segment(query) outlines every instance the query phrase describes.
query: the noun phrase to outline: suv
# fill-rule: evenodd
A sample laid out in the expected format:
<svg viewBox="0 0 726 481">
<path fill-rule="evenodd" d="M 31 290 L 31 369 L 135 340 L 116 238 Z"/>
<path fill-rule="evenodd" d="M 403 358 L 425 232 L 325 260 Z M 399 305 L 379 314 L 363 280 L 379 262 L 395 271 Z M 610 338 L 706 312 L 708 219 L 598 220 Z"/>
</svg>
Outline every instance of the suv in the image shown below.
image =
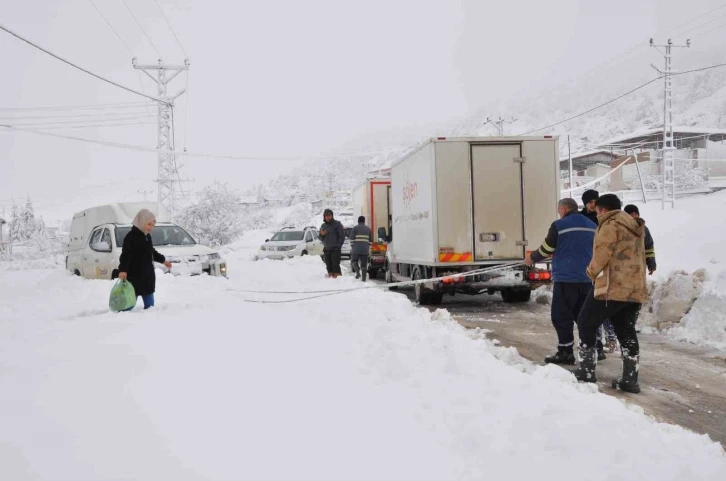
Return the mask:
<svg viewBox="0 0 726 481">
<path fill-rule="evenodd" d="M 313 227 L 298 228 L 286 227 L 279 231 L 270 239 L 266 240 L 257 254 L 257 260 L 265 259 L 280 260 L 286 259 L 298 256 L 311 255 L 323 255 L 323 245 L 319 238 L 317 229 Z"/>
</svg>

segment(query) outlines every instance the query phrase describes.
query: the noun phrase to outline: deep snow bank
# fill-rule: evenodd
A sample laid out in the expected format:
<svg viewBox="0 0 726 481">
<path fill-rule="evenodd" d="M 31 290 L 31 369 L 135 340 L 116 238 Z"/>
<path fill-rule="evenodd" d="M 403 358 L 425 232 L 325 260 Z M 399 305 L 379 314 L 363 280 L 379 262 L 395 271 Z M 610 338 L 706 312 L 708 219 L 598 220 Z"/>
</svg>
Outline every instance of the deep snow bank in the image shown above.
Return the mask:
<svg viewBox="0 0 726 481">
<path fill-rule="evenodd" d="M 250 293 L 243 290 L 322 290 L 360 285 L 351 279 L 326 280 L 319 258 L 306 258 L 283 262 L 240 262 L 233 279 L 160 277 L 155 310 L 111 315 L 105 311 L 110 282 L 80 280 L 58 271 L 0 272 L 0 444 L 0 479 L 178 479 L 291 479 L 332 480 L 355 479 L 561 479 L 564 471 L 587 474 L 587 479 L 725 479 L 726 459 L 721 446 L 681 428 L 654 423 L 638 409 L 579 385 L 562 368 L 527 365 L 510 349 L 501 349 L 484 340 L 475 341 L 442 310 L 434 314 L 413 307 L 404 296 L 373 289 L 287 304 L 253 304 L 243 300 L 274 301 L 303 296 Z"/>
<path fill-rule="evenodd" d="M 659 201 L 638 205 L 641 213 L 654 238 L 658 269 L 653 279 L 657 282 L 651 289 L 652 299 L 643 312 L 643 323 L 650 326 L 666 331 L 668 335 L 676 339 L 726 350 L 726 284 L 721 280 L 726 274 L 726 259 L 723 254 L 726 244 L 726 223 L 720 213 L 726 208 L 726 191 L 696 196 L 677 200 L 675 209 L 663 209 Z"/>
</svg>

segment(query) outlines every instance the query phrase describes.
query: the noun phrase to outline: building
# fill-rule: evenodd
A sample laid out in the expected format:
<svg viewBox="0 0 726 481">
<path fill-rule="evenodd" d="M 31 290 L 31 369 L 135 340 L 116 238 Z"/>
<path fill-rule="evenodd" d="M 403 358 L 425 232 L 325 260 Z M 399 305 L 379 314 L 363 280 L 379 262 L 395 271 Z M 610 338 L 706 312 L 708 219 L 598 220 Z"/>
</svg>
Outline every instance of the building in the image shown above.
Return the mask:
<svg viewBox="0 0 726 481">
<path fill-rule="evenodd" d="M 611 186 L 612 190 L 626 190 L 637 178 L 637 167 L 641 168 L 641 174 L 645 176 L 656 177 L 662 174 L 660 159 L 660 151 L 663 145 L 663 129 L 651 129 L 636 132 L 610 140 L 601 146 L 605 149 L 611 149 L 620 153 L 619 158 L 628 159 L 624 166 L 613 174 Z M 710 154 L 716 142 L 723 142 L 726 138 L 726 130 L 688 127 L 675 127 L 673 131 L 674 159 L 679 163 L 693 169 L 702 169 L 704 178 L 710 188 L 726 187 L 726 162 Z M 610 163 L 614 170 L 620 164 Z M 631 158 L 635 153 L 638 164 Z"/>
<path fill-rule="evenodd" d="M 606 175 L 611 169 L 610 165 L 620 156 L 609 150 L 600 149 L 584 152 L 572 155 L 573 177 L 573 186 L 576 187 L 592 182 L 597 179 Z M 569 157 L 560 158 L 560 169 L 564 176 L 562 180 L 562 190 L 566 190 L 570 188 L 569 170 Z"/>
</svg>

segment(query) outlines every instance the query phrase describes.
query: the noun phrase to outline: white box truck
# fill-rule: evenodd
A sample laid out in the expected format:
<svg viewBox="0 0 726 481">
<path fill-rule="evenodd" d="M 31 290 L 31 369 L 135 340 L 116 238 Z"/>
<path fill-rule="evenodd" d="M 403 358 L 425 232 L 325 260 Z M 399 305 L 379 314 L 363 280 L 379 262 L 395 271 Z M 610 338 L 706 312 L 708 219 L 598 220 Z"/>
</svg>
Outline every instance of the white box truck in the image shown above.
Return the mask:
<svg viewBox="0 0 726 481">
<path fill-rule="evenodd" d="M 66 267 L 70 272 L 88 279 L 111 279 L 118 266 L 124 239 L 132 227 L 132 221 L 140 209 L 148 209 L 157 215 L 157 224 L 151 235 L 155 248 L 173 264 L 171 273 L 197 275 L 205 272 L 211 275 L 227 277 L 227 268 L 226 263 L 219 253 L 211 248 L 197 243 L 192 236 L 181 227 L 171 222 L 169 213 L 156 203 L 120 203 L 94 207 L 75 214 L 72 219 L 70 237 L 66 262 Z M 163 271 L 168 272 L 165 266 L 158 265 Z"/>
<path fill-rule="evenodd" d="M 368 262 L 368 272 L 371 278 L 375 278 L 380 270 L 384 268 L 386 258 L 388 234 L 391 226 L 391 177 L 377 176 L 368 179 L 353 191 L 352 197 L 354 218 L 356 222 L 359 216 L 365 216 L 367 224 L 373 232 L 373 241 Z"/>
<path fill-rule="evenodd" d="M 387 251 L 386 278 L 388 282 L 430 279 L 523 260 L 527 252 L 536 249 L 546 236 L 549 226 L 557 217 L 556 205 L 559 199 L 559 152 L 558 139 L 551 136 L 528 137 L 433 138 L 392 165 L 392 234 Z M 505 302 L 524 302 L 529 300 L 532 289 L 550 281 L 551 277 L 548 266 L 544 269 L 529 269 L 523 265 L 511 271 L 456 278 L 446 282 L 434 282 L 415 285 L 416 299 L 420 304 L 440 304 L 445 293 L 479 294 L 500 292 Z"/>
</svg>

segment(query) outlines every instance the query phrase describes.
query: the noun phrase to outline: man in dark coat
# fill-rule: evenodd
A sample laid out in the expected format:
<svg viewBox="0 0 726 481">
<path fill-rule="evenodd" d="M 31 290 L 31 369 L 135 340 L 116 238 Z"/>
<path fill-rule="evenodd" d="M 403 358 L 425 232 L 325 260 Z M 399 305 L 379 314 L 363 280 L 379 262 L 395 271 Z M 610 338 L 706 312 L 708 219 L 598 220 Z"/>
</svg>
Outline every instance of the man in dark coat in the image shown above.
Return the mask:
<svg viewBox="0 0 726 481">
<path fill-rule="evenodd" d="M 605 332 L 608 352 L 613 352 L 616 350 L 617 340 L 615 331 L 610 321 L 606 320 L 598 331 L 597 336 L 597 344 L 598 360 L 602 361 L 606 359 L 605 350 L 605 346 L 602 341 L 603 329 Z M 596 209 L 596 202 L 599 197 L 599 192 L 591 189 L 584 192 L 582 196 L 582 200 L 584 207 L 581 214 L 587 217 L 598 226 L 599 224 Z"/>
<path fill-rule="evenodd" d="M 575 365 L 576 361 L 573 350 L 574 342 L 574 326 L 584 302 L 592 288 L 592 282 L 585 271 L 592 258 L 596 225 L 585 216 L 578 214 L 576 200 L 569 198 L 558 201 L 558 213 L 561 218 L 552 223 L 546 238 L 539 249 L 527 256 L 524 264 L 531 265 L 552 256 L 553 292 L 551 316 L 558 338 L 557 353 L 545 358 L 546 363 Z"/>
<path fill-rule="evenodd" d="M 127 280 L 134 288 L 137 297 L 142 297 L 145 310 L 154 306 L 155 280 L 155 269 L 154 262 L 162 263 L 168 268 L 172 269 L 172 264 L 166 260 L 164 256 L 157 252 L 154 248 L 150 234 L 156 223 L 156 219 L 153 213 L 143 208 L 134 219 L 132 229 L 125 237 L 119 261 L 118 276 L 120 280 Z"/>
<path fill-rule="evenodd" d="M 365 223 L 366 219 L 363 215 L 358 218 L 358 225 L 350 230 L 349 238 L 352 244 L 351 255 L 351 264 L 357 279 L 362 277 L 362 281 L 366 283 L 367 277 L 368 260 L 370 252 L 370 247 L 373 241 L 372 231 Z"/>
<path fill-rule="evenodd" d="M 596 202 L 599 197 L 599 192 L 591 189 L 584 192 L 582 196 L 582 200 L 584 207 L 580 214 L 584 215 L 592 221 L 598 226 L 597 214 L 596 209 Z"/>
<path fill-rule="evenodd" d="M 656 259 L 653 239 L 648 227 L 645 224 L 645 251 L 646 263 L 648 270 L 650 276 L 656 271 Z M 635 205 L 632 204 L 625 206 L 624 211 L 636 220 L 640 218 L 639 208 Z"/>
<path fill-rule="evenodd" d="M 319 236 L 323 243 L 324 251 L 324 259 L 327 267 L 328 277 L 337 278 L 342 274 L 340 264 L 342 247 L 345 241 L 345 230 L 342 223 L 334 219 L 333 211 L 327 208 L 324 212 L 324 224 L 321 226 Z"/>
</svg>

